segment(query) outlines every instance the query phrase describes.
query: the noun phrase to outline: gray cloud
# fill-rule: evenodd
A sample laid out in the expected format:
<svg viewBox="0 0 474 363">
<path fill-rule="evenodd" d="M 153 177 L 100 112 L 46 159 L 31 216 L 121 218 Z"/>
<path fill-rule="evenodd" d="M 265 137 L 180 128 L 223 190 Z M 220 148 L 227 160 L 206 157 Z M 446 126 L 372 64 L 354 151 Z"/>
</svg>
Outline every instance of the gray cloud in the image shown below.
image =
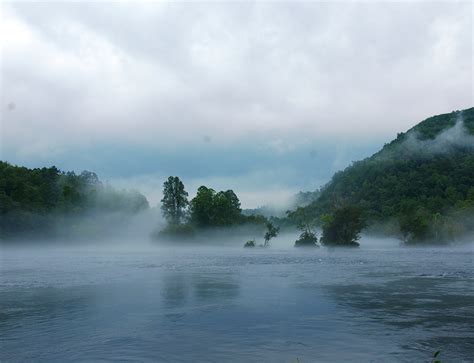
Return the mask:
<svg viewBox="0 0 474 363">
<path fill-rule="evenodd" d="M 264 150 L 272 150 L 274 158 L 332 140 L 339 145 L 332 164 L 342 168 L 355 144 L 384 142 L 430 115 L 472 106 L 472 4 L 468 2 L 396 2 L 302 2 L 180 3 L 158 2 L 14 3 L 2 2 L 1 41 L 1 150 L 12 160 L 43 160 L 64 159 L 74 152 L 96 150 L 97 145 L 113 143 L 133 148 L 156 148 L 162 154 L 170 156 L 193 149 L 199 151 L 203 144 L 231 160 L 239 145 L 255 145 Z M 253 175 L 251 156 L 246 155 L 249 167 L 239 175 Z M 101 158 L 95 152 L 90 158 Z"/>
</svg>

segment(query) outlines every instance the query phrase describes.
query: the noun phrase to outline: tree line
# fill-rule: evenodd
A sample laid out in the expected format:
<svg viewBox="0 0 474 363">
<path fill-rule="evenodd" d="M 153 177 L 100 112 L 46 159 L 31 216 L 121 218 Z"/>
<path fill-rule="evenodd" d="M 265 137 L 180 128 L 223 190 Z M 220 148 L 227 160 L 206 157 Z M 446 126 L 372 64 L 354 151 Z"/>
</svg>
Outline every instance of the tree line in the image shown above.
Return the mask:
<svg viewBox="0 0 474 363">
<path fill-rule="evenodd" d="M 91 217 L 85 224 L 87 217 L 108 214 L 119 214 L 125 216 L 130 216 L 149 208 L 148 200 L 137 191 L 118 190 L 102 182 L 94 172 L 84 171 L 79 174 L 72 172 L 64 172 L 55 167 L 31 169 L 12 165 L 6 162 L 0 161 L 0 238 L 39 237 L 49 238 L 59 235 L 60 230 L 67 234 L 76 228 L 85 230 L 100 227 Z"/>
<path fill-rule="evenodd" d="M 192 236 L 196 231 L 221 227 L 231 227 L 251 224 L 255 226 L 264 225 L 269 221 L 264 217 L 259 215 L 246 216 L 242 213 L 241 204 L 239 199 L 233 190 L 217 191 L 211 188 L 204 186 L 199 187 L 194 198 L 188 200 L 188 194 L 183 183 L 178 176 L 171 176 L 163 183 L 163 197 L 161 201 L 161 207 L 162 213 L 167 223 L 166 228 L 159 234 L 170 237 L 181 237 Z"/>
</svg>

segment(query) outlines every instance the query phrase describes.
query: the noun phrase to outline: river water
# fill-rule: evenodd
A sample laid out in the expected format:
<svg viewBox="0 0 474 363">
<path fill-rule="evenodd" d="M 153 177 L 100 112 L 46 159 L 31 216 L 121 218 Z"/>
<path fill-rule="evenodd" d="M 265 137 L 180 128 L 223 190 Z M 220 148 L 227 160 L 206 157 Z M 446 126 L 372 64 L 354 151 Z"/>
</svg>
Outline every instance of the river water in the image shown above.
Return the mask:
<svg viewBox="0 0 474 363">
<path fill-rule="evenodd" d="M 0 362 L 34 361 L 51 362 L 86 361 L 243 362 L 427 362 L 438 349 L 443 362 L 473 362 L 474 356 L 473 244 L 456 247 L 406 248 L 394 243 L 372 240 L 368 244 L 363 240 L 359 249 L 297 249 L 278 245 L 267 249 L 244 249 L 240 247 L 167 247 L 138 245 L 133 242 L 124 247 L 46 247 L 0 248 Z"/>
</svg>

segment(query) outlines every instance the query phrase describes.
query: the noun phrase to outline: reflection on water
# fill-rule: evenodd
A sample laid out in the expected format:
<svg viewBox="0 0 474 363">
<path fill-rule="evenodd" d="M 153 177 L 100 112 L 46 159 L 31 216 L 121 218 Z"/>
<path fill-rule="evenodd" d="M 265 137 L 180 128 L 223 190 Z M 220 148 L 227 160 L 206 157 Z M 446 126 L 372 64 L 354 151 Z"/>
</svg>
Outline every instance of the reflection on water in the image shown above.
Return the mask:
<svg viewBox="0 0 474 363">
<path fill-rule="evenodd" d="M 165 307 L 171 307 L 175 308 L 180 307 L 188 303 L 187 299 L 197 302 L 203 302 L 224 301 L 228 299 L 236 298 L 239 292 L 239 286 L 237 278 L 231 273 L 225 273 L 217 275 L 211 274 L 204 274 L 189 276 L 182 273 L 168 273 L 163 275 L 162 296 Z"/>
<path fill-rule="evenodd" d="M 181 274 L 175 274 L 169 275 L 167 274 L 163 276 L 163 292 L 162 294 L 165 307 L 179 307 L 183 306 L 186 302 L 188 295 L 189 290 L 188 281 L 186 281 L 186 277 Z"/>
<path fill-rule="evenodd" d="M 225 274 L 216 276 L 212 275 L 198 275 L 193 278 L 193 288 L 196 298 L 201 301 L 221 301 L 224 299 L 230 299 L 238 297 L 239 287 L 235 278 L 233 278 L 232 274 L 226 273 Z"/>
<path fill-rule="evenodd" d="M 299 358 L 301 362 L 323 361 L 428 361 L 434 351 L 441 350 L 444 361 L 469 361 L 474 355 L 474 305 L 472 283 L 472 249 L 407 249 L 398 247 L 362 248 L 358 250 L 281 250 L 275 249 L 250 251 L 239 249 L 156 249 L 144 251 L 1 250 L 0 259 L 0 361 L 45 361 L 49 362 L 110 360 L 206 362 L 210 361 L 291 362 Z"/>
</svg>

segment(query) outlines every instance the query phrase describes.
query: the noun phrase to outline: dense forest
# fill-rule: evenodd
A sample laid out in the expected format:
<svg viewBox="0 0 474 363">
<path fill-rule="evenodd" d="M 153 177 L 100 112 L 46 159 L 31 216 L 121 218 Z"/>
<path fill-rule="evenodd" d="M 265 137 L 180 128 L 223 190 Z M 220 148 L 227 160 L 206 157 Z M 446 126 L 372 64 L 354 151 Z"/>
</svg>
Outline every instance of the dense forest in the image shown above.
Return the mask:
<svg viewBox="0 0 474 363">
<path fill-rule="evenodd" d="M 384 146 L 382 150 L 367 159 L 354 163 L 346 169 L 335 174 L 330 182 L 320 190 L 319 198 L 307 206 L 289 213 L 289 219 L 298 220 L 303 214 L 319 221 L 343 206 L 354 205 L 362 210 L 369 229 L 376 232 L 400 236 L 408 242 L 441 241 L 452 240 L 474 230 L 473 216 L 474 212 L 474 107 L 463 111 L 458 111 L 429 118 L 405 133 L 400 133 L 396 139 Z"/>
<path fill-rule="evenodd" d="M 26 238 L 30 237 L 41 238 L 58 237 L 64 235 L 86 235 L 93 234 L 101 228 L 100 224 L 104 220 L 98 220 L 97 216 L 112 216 L 123 219 L 149 208 L 146 198 L 136 191 L 117 190 L 108 185 L 101 182 L 94 172 L 85 171 L 78 175 L 73 172 L 63 172 L 55 167 L 30 169 L 25 167 L 19 167 L 0 161 L 0 238 Z"/>
</svg>

